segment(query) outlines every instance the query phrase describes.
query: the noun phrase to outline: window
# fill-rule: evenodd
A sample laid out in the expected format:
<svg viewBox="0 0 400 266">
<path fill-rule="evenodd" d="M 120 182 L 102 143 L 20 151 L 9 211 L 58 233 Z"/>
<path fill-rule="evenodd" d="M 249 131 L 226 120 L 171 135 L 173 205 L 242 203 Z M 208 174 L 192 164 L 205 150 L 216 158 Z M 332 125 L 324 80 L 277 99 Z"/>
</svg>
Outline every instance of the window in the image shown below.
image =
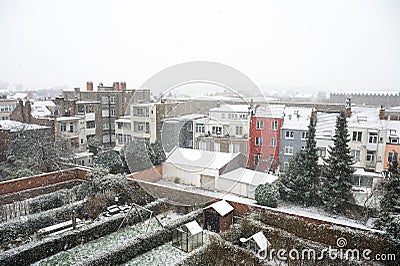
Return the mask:
<svg viewBox="0 0 400 266">
<path fill-rule="evenodd" d="M 277 142 L 276 144 L 276 138 L 272 137 L 274 138 L 271 138 L 270 145 L 272 147 L 276 147 Z"/>
<path fill-rule="evenodd" d="M 258 165 L 262 159 L 262 154 L 260 153 L 258 153 L 254 155 L 254 161 L 255 165 Z"/>
<path fill-rule="evenodd" d="M 88 129 L 95 128 L 95 121 L 87 121 L 86 124 L 86 128 Z"/>
<path fill-rule="evenodd" d="M 272 130 L 278 130 L 278 121 L 272 121 L 272 125 L 271 126 Z"/>
<path fill-rule="evenodd" d="M 325 158 L 326 154 L 326 148 L 324 147 L 318 147 L 317 150 L 317 155 L 322 158 Z"/>
<path fill-rule="evenodd" d="M 221 135 L 222 133 L 222 127 L 220 126 L 212 126 L 212 134 L 217 135 Z"/>
<path fill-rule="evenodd" d="M 110 111 L 111 117 L 115 117 L 116 115 L 116 109 L 110 109 Z"/>
<path fill-rule="evenodd" d="M 264 127 L 264 121 L 260 120 L 256 120 L 256 129 L 258 130 L 262 130 Z"/>
<path fill-rule="evenodd" d="M 102 126 L 103 130 L 108 130 L 109 128 L 109 123 L 105 122 L 107 123 L 103 123 Z"/>
<path fill-rule="evenodd" d="M 398 159 L 398 153 L 394 151 L 393 152 L 389 152 L 388 155 L 388 162 L 397 161 Z"/>
<path fill-rule="evenodd" d="M 374 144 L 376 144 L 378 140 L 378 133 L 374 132 L 370 132 L 369 134 L 369 138 L 368 142 Z"/>
<path fill-rule="evenodd" d="M 375 156 L 374 152 L 367 152 L 366 161 L 369 162 L 374 162 L 375 158 Z"/>
<path fill-rule="evenodd" d="M 69 125 L 69 132 L 72 132 L 70 133 L 74 132 L 74 126 L 72 122 L 70 122 Z"/>
<path fill-rule="evenodd" d="M 351 150 L 351 155 L 355 160 L 356 161 L 360 161 L 360 150 Z"/>
<path fill-rule="evenodd" d="M 65 132 L 66 130 L 66 123 L 61 123 L 60 127 L 60 131 L 62 132 Z"/>
<path fill-rule="evenodd" d="M 236 126 L 236 132 L 235 130 L 236 135 L 243 135 L 243 127 L 241 126 Z"/>
<path fill-rule="evenodd" d="M 243 120 L 247 119 L 247 114 L 239 114 L 239 118 Z"/>
<path fill-rule="evenodd" d="M 109 110 L 107 109 L 103 109 L 102 112 L 102 117 L 109 117 Z"/>
<path fill-rule="evenodd" d="M 145 133 L 149 133 L 149 123 L 146 123 L 145 126 Z"/>
<path fill-rule="evenodd" d="M 117 127 L 118 129 L 122 129 L 123 123 L 119 122 L 117 122 Z"/>
<path fill-rule="evenodd" d="M 354 131 L 353 134 L 352 140 L 354 141 L 358 141 L 360 142 L 362 138 L 362 132 Z"/>
<path fill-rule="evenodd" d="M 302 132 L 301 135 L 301 139 L 304 140 L 308 139 L 308 132 Z"/>
<path fill-rule="evenodd" d="M 93 106 L 91 105 L 87 106 L 86 107 L 86 113 L 92 113 L 93 111 Z"/>
<path fill-rule="evenodd" d="M 209 142 L 201 141 L 199 143 L 199 149 L 202 150 L 210 150 L 210 144 Z"/>
<path fill-rule="evenodd" d="M 101 98 L 101 103 L 104 104 L 108 104 L 108 97 L 104 96 L 102 97 Z"/>
<path fill-rule="evenodd" d="M 284 170 L 287 170 L 289 167 L 289 162 L 284 162 Z"/>
<path fill-rule="evenodd" d="M 77 110 L 78 113 L 84 113 L 85 110 L 84 105 L 78 105 Z"/>
<path fill-rule="evenodd" d="M 196 125 L 195 129 L 196 133 L 204 133 L 205 131 L 205 125 L 203 124 L 196 124 Z"/>
<path fill-rule="evenodd" d="M 286 131 L 285 134 L 285 138 L 288 139 L 293 139 L 294 137 L 294 131 Z"/>
<path fill-rule="evenodd" d="M 142 123 L 138 123 L 137 127 L 138 131 L 143 131 L 144 129 L 144 124 Z"/>
<path fill-rule="evenodd" d="M 235 143 L 237 144 L 232 144 L 230 148 L 230 152 L 236 153 L 240 152 L 240 144 L 239 144 Z"/>
<path fill-rule="evenodd" d="M 262 137 L 256 137 L 255 140 L 255 145 L 258 146 L 262 146 Z"/>
<path fill-rule="evenodd" d="M 221 116 L 222 119 L 225 119 L 225 113 L 222 113 Z"/>
<path fill-rule="evenodd" d="M 116 102 L 116 97 L 114 96 L 110 96 L 110 102 L 111 104 L 115 104 Z"/>
<path fill-rule="evenodd" d="M 220 150 L 220 143 L 214 143 L 214 150 L 215 152 L 219 152 Z"/>
<path fill-rule="evenodd" d="M 399 143 L 399 137 L 395 136 L 389 136 L 389 141 L 391 144 L 395 144 Z"/>
<path fill-rule="evenodd" d="M 294 150 L 293 146 L 289 145 L 286 145 L 284 148 L 284 154 L 287 155 L 293 155 Z"/>
<path fill-rule="evenodd" d="M 80 143 L 83 144 L 84 142 L 84 140 L 82 139 L 80 139 Z"/>
</svg>

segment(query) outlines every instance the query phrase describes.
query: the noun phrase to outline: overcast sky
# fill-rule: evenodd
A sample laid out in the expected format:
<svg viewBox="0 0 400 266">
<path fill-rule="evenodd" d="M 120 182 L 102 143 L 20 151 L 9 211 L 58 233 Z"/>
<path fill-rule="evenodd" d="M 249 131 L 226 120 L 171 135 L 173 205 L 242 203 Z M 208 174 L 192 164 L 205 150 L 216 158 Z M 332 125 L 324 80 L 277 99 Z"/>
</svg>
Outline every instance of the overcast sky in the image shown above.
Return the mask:
<svg viewBox="0 0 400 266">
<path fill-rule="evenodd" d="M 47 88 L 55 86 L 84 87 L 87 80 L 93 81 L 96 86 L 101 80 L 105 85 L 117 81 L 126 81 L 128 88 L 137 88 L 155 73 L 176 64 L 197 60 L 223 63 L 244 73 L 260 87 L 276 89 L 285 88 L 323 90 L 400 90 L 400 1 L 370 0 L 350 1 L 204 1 L 54 1 L 0 0 L 0 82 L 22 83 L 25 88 Z"/>
</svg>

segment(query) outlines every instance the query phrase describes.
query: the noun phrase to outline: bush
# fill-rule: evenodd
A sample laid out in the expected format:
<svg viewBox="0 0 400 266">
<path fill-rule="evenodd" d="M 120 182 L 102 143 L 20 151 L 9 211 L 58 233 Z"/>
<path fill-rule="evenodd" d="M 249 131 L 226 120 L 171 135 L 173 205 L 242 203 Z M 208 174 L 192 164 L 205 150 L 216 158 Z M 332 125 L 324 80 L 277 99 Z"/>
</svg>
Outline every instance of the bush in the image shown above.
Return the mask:
<svg viewBox="0 0 400 266">
<path fill-rule="evenodd" d="M 266 184 L 264 185 L 260 185 L 256 188 L 255 193 L 255 200 L 256 200 L 258 204 L 265 206 L 276 208 L 277 206 L 277 201 L 279 197 L 278 187 L 274 184 Z"/>
</svg>

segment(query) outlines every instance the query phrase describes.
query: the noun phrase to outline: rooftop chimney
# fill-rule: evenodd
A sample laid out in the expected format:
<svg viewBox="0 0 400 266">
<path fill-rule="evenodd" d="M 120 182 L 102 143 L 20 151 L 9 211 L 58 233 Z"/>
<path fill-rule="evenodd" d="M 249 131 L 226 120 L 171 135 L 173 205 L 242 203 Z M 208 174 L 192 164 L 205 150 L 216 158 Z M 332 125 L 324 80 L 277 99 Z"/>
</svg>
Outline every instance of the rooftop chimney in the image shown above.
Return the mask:
<svg viewBox="0 0 400 266">
<path fill-rule="evenodd" d="M 120 87 L 119 82 L 114 82 L 113 85 L 113 90 L 115 91 L 119 91 L 120 89 L 119 90 Z"/>
<path fill-rule="evenodd" d="M 351 109 L 351 98 L 346 98 L 346 116 L 347 118 L 351 117 L 352 112 Z"/>
<path fill-rule="evenodd" d="M 94 82 L 88 81 L 86 85 L 87 85 L 87 91 L 93 91 L 93 83 Z"/>
<path fill-rule="evenodd" d="M 125 91 L 126 89 L 126 82 L 121 82 L 120 85 L 120 89 L 121 91 Z"/>
<path fill-rule="evenodd" d="M 384 120 L 385 118 L 385 110 L 382 104 L 381 107 L 379 111 L 379 118 L 380 120 Z"/>
</svg>

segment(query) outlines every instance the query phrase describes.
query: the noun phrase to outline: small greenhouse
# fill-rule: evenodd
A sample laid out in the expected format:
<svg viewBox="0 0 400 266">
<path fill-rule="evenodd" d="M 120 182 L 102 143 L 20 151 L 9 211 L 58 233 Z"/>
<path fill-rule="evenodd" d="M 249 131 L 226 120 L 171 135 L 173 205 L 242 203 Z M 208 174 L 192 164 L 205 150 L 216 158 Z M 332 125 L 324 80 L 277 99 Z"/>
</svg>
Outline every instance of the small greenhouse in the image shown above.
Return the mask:
<svg viewBox="0 0 400 266">
<path fill-rule="evenodd" d="M 196 248 L 202 245 L 203 245 L 203 231 L 199 224 L 195 221 L 194 221 L 187 223 L 178 228 L 174 229 L 172 233 L 172 245 L 186 252 L 190 252 Z"/>
</svg>

